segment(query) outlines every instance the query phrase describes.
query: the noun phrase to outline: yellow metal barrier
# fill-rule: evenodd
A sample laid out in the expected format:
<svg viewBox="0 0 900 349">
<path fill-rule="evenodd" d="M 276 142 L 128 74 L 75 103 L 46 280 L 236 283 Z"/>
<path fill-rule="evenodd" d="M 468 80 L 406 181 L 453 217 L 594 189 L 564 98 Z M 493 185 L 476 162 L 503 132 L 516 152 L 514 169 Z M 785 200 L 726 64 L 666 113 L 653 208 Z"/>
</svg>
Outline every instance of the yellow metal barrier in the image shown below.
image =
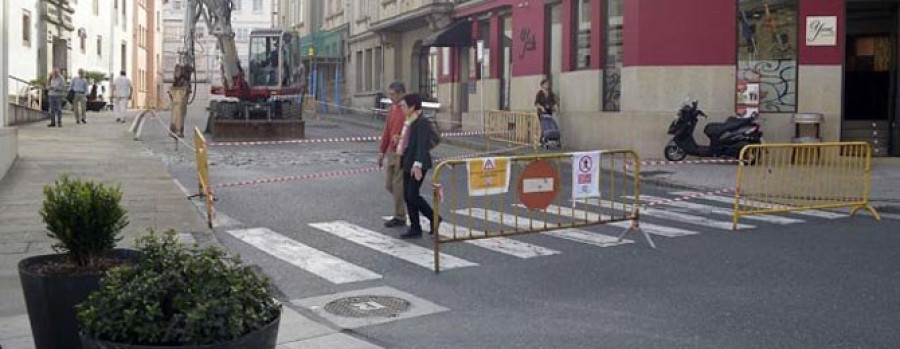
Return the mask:
<svg viewBox="0 0 900 349">
<path fill-rule="evenodd" d="M 851 216 L 861 209 L 868 209 L 878 221 L 881 217 L 869 203 L 871 164 L 871 148 L 867 142 L 845 142 L 841 143 L 776 144 L 748 145 L 741 151 L 737 179 L 733 218 L 735 231 L 740 217 L 749 215 L 817 209 L 851 208 Z"/>
<path fill-rule="evenodd" d="M 194 127 L 194 139 L 197 173 L 198 183 L 200 195 L 205 198 L 205 203 L 208 227 L 213 228 L 214 212 L 214 197 L 210 182 L 207 152 L 207 143 L 199 128 Z"/>
<path fill-rule="evenodd" d="M 439 225 L 435 217 L 429 217 L 433 234 L 434 264 L 435 273 L 440 271 L 440 250 L 442 244 L 500 237 L 512 236 L 607 224 L 623 228 L 621 235 L 611 243 L 620 242 L 631 231 L 641 231 L 650 245 L 656 248 L 650 236 L 639 228 L 640 194 L 640 160 L 638 154 L 629 150 L 604 150 L 593 152 L 548 154 L 454 160 L 445 161 L 436 166 L 432 178 L 435 193 L 433 203 L 434 212 L 441 215 L 443 222 Z M 633 174 L 626 171 L 627 164 L 633 164 Z"/>
<path fill-rule="evenodd" d="M 536 112 L 502 111 L 486 111 L 484 123 L 484 131 L 489 137 L 489 139 L 523 145 L 527 145 L 538 148 L 541 134 L 541 128 L 539 116 Z"/>
</svg>

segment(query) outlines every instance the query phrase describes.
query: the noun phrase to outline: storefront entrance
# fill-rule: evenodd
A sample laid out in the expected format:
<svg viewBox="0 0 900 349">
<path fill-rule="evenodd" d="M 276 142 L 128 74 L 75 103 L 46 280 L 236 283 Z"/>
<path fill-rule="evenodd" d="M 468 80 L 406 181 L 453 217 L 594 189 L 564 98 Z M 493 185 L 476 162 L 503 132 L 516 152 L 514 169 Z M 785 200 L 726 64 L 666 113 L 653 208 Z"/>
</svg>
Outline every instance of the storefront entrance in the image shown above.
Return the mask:
<svg viewBox="0 0 900 349">
<path fill-rule="evenodd" d="M 900 7 L 900 0 L 890 1 L 867 1 L 847 0 L 847 35 L 844 66 L 844 111 L 842 127 L 842 141 L 866 141 L 872 143 L 874 156 L 900 156 L 900 110 L 898 88 L 900 81 L 897 39 L 900 28 L 900 17 L 897 12 Z"/>
</svg>

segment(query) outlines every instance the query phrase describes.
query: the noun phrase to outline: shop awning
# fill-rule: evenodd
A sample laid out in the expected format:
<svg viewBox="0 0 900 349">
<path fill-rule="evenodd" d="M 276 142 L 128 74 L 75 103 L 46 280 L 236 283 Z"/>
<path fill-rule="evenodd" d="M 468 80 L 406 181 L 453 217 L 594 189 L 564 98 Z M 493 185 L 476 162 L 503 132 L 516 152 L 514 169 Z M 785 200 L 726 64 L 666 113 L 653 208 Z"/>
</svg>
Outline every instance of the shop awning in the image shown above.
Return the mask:
<svg viewBox="0 0 900 349">
<path fill-rule="evenodd" d="M 460 20 L 445 28 L 431 35 L 424 40 L 423 41 L 422 45 L 428 47 L 464 47 L 472 45 L 471 22 L 467 20 Z"/>
</svg>

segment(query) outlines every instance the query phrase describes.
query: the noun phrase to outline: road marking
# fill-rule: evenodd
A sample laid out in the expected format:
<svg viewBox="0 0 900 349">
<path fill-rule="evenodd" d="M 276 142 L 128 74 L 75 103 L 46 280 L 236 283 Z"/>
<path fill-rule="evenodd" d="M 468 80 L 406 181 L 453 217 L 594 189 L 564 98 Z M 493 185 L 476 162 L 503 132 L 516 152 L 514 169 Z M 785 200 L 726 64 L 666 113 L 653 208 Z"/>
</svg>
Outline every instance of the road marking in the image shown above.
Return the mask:
<svg viewBox="0 0 900 349">
<path fill-rule="evenodd" d="M 503 237 L 493 237 L 491 238 L 463 241 L 466 243 L 493 251 L 524 259 L 559 254 L 561 252 L 547 248 Z M 458 236 L 470 234 L 468 229 L 445 222 L 442 222 L 439 231 L 441 236 L 449 238 L 453 238 L 453 230 L 456 229 Z M 424 227 L 430 226 L 430 221 L 424 217 L 420 217 L 421 225 Z M 472 236 L 485 236 L 484 231 L 472 230 L 471 232 Z M 387 216 L 383 219 L 388 220 L 393 218 L 392 216 Z M 407 219 L 407 225 L 411 224 Z"/>
<path fill-rule="evenodd" d="M 519 228 L 519 229 L 542 228 L 546 225 L 549 228 L 557 227 L 558 225 L 542 221 L 514 215 L 480 208 L 471 208 L 471 215 L 473 218 L 482 219 L 495 223 Z M 572 241 L 603 247 L 608 247 L 631 243 L 634 241 L 625 239 L 620 241 L 618 238 L 580 229 L 568 228 L 542 233 L 543 234 Z M 454 212 L 461 215 L 469 215 L 469 209 L 461 209 Z"/>
<path fill-rule="evenodd" d="M 788 213 L 824 219 L 834 219 L 845 218 L 849 216 L 848 214 L 837 213 L 819 210 L 805 210 L 801 211 L 792 211 Z M 696 199 L 698 199 L 726 203 L 733 206 L 735 201 L 734 197 L 727 197 L 715 195 L 711 195 L 709 196 L 703 196 Z M 741 200 L 741 204 L 756 208 L 767 208 L 778 207 L 780 206 L 752 200 Z M 684 195 L 697 194 L 692 192 L 673 192 L 674 195 Z M 748 216 L 741 218 L 750 218 Z"/>
<path fill-rule="evenodd" d="M 684 201 L 680 201 L 678 202 L 671 202 L 664 204 L 672 207 L 683 208 L 700 213 L 721 215 L 733 217 L 733 210 L 725 209 L 714 206 L 700 204 Z M 802 223 L 804 223 L 804 220 L 778 216 L 768 215 L 754 215 L 745 217 L 750 220 L 756 220 L 774 224 L 783 225 Z M 642 194 L 641 199 L 645 198 L 650 200 L 659 201 L 666 200 L 663 198 Z M 627 199 L 633 200 L 634 196 L 622 196 Z"/>
<path fill-rule="evenodd" d="M 367 269 L 363 268 L 321 251 L 293 240 L 266 228 L 252 228 L 254 229 L 230 230 L 227 233 L 242 241 L 251 245 L 273 256 L 336 284 L 355 282 L 382 278 L 382 276 Z"/>
<path fill-rule="evenodd" d="M 545 210 L 549 213 L 553 214 L 558 213 L 565 216 L 583 220 L 585 218 L 590 221 L 605 220 L 609 220 L 612 218 L 607 215 L 600 215 L 596 213 L 561 206 L 551 205 Z M 699 232 L 649 223 L 640 222 L 640 228 L 650 234 L 668 237 L 676 237 L 698 235 Z M 632 222 L 621 222 L 607 223 L 602 225 L 618 227 L 624 229 L 631 228 Z M 516 204 L 521 207 L 525 205 Z"/>
<path fill-rule="evenodd" d="M 434 269 L 434 256 L 432 250 L 404 241 L 343 221 L 332 221 L 334 222 L 313 223 L 309 226 L 342 238 L 371 249 L 409 262 L 430 269 Z M 442 253 L 440 263 L 442 269 L 449 269 L 479 265 L 466 260 Z"/>
<path fill-rule="evenodd" d="M 680 222 L 722 230 L 732 230 L 732 222 L 719 221 L 703 217 L 685 214 L 650 208 L 641 208 L 641 214 L 645 216 L 651 216 L 659 218 L 672 220 Z M 621 206 L 621 203 L 614 203 L 607 200 L 588 199 L 586 204 L 595 206 L 599 204 L 606 208 L 613 207 L 613 204 Z M 755 226 L 744 224 L 739 224 L 737 228 L 742 230 L 753 229 Z"/>
</svg>

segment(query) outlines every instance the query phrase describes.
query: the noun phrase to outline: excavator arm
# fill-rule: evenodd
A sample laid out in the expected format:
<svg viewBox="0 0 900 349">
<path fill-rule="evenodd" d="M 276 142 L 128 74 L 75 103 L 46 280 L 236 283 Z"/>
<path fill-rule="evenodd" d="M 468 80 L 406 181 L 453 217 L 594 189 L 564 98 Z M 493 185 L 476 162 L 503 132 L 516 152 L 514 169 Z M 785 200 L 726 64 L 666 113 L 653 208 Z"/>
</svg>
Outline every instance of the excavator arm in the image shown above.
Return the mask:
<svg viewBox="0 0 900 349">
<path fill-rule="evenodd" d="M 178 52 L 179 58 L 174 70 L 174 81 L 173 86 L 189 88 L 196 68 L 195 46 L 194 37 L 197 24 L 202 19 L 205 24 L 209 33 L 217 38 L 217 46 L 222 55 L 223 84 L 226 90 L 243 89 L 247 88 L 242 68 L 241 68 L 234 37 L 235 35 L 231 22 L 231 15 L 233 8 L 232 0 L 187 0 L 184 13 L 183 47 Z"/>
</svg>

